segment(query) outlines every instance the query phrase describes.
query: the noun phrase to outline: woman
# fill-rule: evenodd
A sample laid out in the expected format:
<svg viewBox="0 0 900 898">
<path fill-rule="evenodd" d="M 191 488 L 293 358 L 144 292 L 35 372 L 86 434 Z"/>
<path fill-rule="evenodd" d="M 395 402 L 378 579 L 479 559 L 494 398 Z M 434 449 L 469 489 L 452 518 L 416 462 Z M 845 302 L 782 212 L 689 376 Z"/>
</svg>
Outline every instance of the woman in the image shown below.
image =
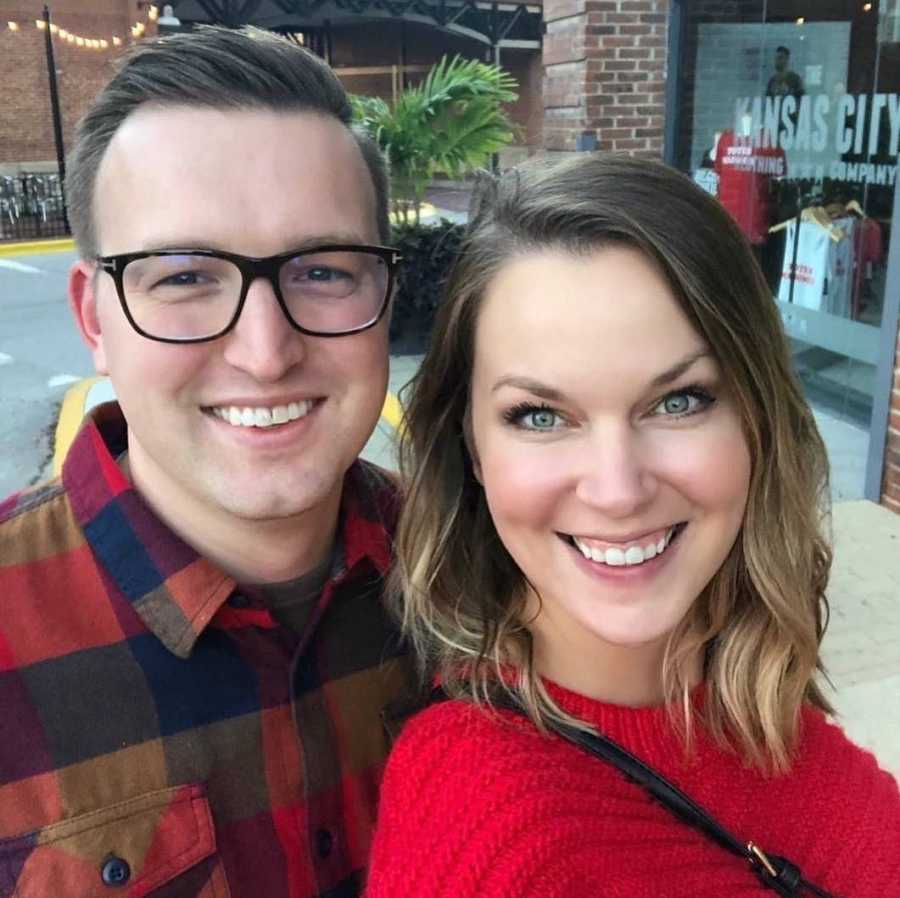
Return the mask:
<svg viewBox="0 0 900 898">
<path fill-rule="evenodd" d="M 828 484 L 824 446 L 794 377 L 777 311 L 744 238 L 720 206 L 687 179 L 660 164 L 614 157 L 582 156 L 559 163 L 533 163 L 483 189 L 409 404 L 402 460 L 410 489 L 398 537 L 398 576 L 405 627 L 450 700 L 434 703 L 407 723 L 388 763 L 367 895 L 371 898 L 501 896 L 743 896 L 771 894 L 751 867 L 681 821 L 614 768 L 557 734 L 560 726 L 604 733 L 651 766 L 741 837 L 794 862 L 807 879 L 841 898 L 900 895 L 900 800 L 896 782 L 825 717 L 830 708 L 816 680 L 831 554 L 822 532 Z M 514 697 L 527 713 L 492 706 Z"/>
</svg>

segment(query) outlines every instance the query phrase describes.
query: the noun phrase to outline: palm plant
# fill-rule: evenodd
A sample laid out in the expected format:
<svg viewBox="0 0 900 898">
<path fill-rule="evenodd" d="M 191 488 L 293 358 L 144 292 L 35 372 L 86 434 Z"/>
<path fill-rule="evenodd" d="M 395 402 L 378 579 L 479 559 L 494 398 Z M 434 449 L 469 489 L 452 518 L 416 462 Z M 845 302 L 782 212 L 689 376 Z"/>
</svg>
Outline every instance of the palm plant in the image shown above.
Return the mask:
<svg viewBox="0 0 900 898">
<path fill-rule="evenodd" d="M 421 204 L 428 184 L 437 172 L 458 178 L 484 165 L 491 155 L 513 140 L 515 129 L 502 104 L 517 100 L 516 80 L 497 66 L 456 56 L 451 59 L 445 57 L 432 68 L 422 83 L 403 92 L 392 107 L 379 97 L 352 96 L 355 121 L 376 141 L 387 157 L 392 180 L 393 210 L 397 218 L 409 223 L 410 212 L 418 224 Z"/>
</svg>

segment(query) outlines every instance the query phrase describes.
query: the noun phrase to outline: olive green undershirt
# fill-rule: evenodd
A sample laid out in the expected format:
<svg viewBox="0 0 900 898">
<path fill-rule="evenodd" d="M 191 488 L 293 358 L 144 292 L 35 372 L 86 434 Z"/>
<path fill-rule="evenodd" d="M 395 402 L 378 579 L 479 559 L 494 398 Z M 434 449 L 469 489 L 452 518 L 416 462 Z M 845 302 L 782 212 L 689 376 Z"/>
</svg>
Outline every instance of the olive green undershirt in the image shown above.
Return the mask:
<svg viewBox="0 0 900 898">
<path fill-rule="evenodd" d="M 247 592 L 251 592 L 262 599 L 269 609 L 273 617 L 281 624 L 299 634 L 303 634 L 307 622 L 328 579 L 335 555 L 334 548 L 320 564 L 311 570 L 296 578 L 278 583 L 260 584 L 245 588 Z"/>
</svg>

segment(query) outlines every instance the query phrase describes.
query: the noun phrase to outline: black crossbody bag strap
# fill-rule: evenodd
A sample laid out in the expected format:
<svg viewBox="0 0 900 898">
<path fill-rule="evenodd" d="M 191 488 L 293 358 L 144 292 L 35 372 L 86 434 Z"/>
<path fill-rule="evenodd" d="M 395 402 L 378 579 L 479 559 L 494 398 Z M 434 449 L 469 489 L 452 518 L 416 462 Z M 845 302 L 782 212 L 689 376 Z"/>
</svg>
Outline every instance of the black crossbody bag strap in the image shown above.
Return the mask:
<svg viewBox="0 0 900 898">
<path fill-rule="evenodd" d="M 723 826 L 701 806 L 648 765 L 619 744 L 605 736 L 586 732 L 576 728 L 553 723 L 552 730 L 558 735 L 588 753 L 616 768 L 628 779 L 641 787 L 677 818 L 732 854 L 748 863 L 764 885 L 785 898 L 803 898 L 808 895 L 817 898 L 837 898 L 830 893 L 805 880 L 797 866 L 784 857 L 766 852 L 751 841 L 743 842 Z M 493 706 L 526 715 L 524 709 L 514 698 L 506 693 L 493 696 Z M 438 701 L 446 698 L 446 694 L 439 688 L 432 693 L 432 699 Z"/>
</svg>

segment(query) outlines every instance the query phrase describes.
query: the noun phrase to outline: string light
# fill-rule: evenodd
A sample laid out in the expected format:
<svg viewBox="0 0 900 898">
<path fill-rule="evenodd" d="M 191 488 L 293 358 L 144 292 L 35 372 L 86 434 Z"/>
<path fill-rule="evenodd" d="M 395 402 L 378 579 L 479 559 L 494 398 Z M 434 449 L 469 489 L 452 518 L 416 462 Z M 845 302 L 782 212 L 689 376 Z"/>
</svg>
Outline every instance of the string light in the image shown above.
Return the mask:
<svg viewBox="0 0 900 898">
<path fill-rule="evenodd" d="M 113 35 L 108 38 L 95 38 L 78 35 L 60 27 L 55 23 L 51 23 L 49 27 L 50 33 L 71 45 L 88 49 L 105 50 L 112 46 L 117 48 L 123 46 L 123 39 L 117 35 Z M 145 36 L 147 28 L 146 22 L 137 21 L 130 28 L 132 39 L 139 39 Z M 156 22 L 160 15 L 158 6 L 150 3 L 147 10 L 147 21 Z M 21 26 L 18 21 L 8 20 L 7 29 L 11 32 L 20 32 Z M 47 22 L 43 19 L 35 19 L 34 24 L 39 31 L 47 31 Z"/>
</svg>

